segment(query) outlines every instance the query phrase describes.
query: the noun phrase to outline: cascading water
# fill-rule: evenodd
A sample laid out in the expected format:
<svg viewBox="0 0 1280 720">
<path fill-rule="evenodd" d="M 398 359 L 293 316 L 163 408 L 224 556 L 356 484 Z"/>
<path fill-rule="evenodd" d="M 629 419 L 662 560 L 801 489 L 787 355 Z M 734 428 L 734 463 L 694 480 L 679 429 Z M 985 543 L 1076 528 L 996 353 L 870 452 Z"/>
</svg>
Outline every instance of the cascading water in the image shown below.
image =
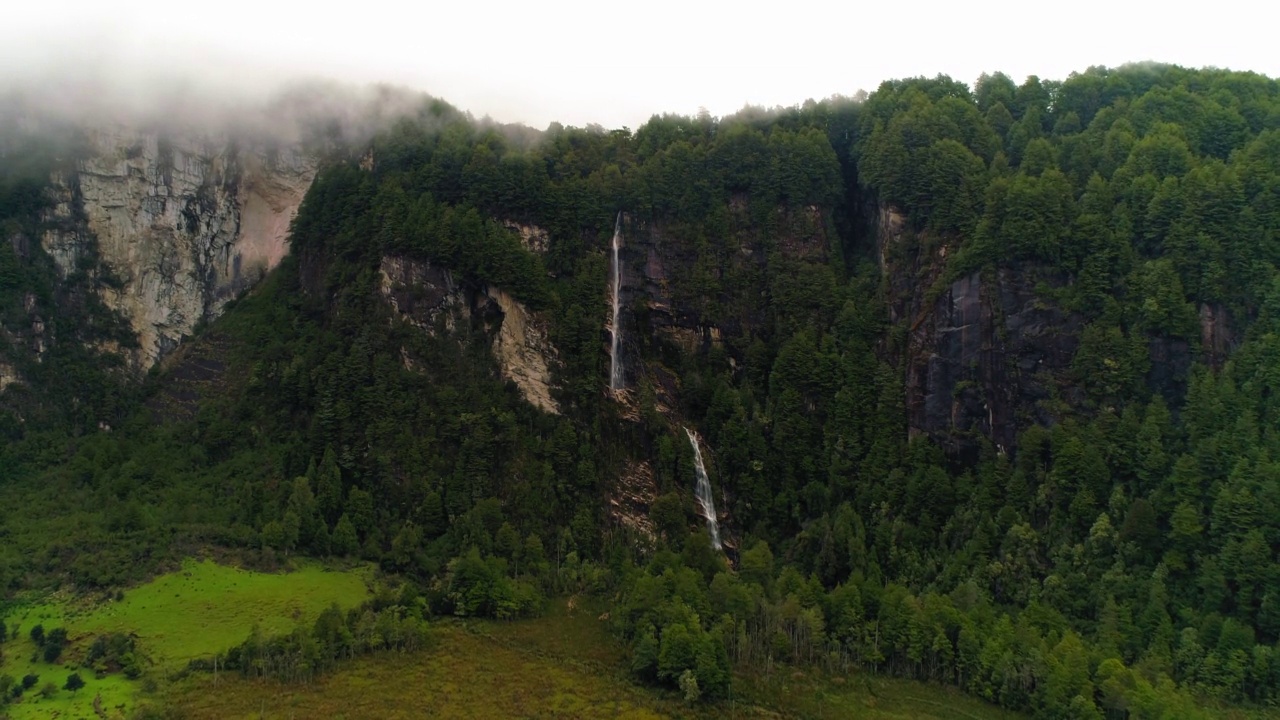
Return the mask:
<svg viewBox="0 0 1280 720">
<path fill-rule="evenodd" d="M 615 229 L 612 240 L 612 289 L 611 348 L 610 384 L 611 390 L 621 390 L 623 386 L 623 366 L 620 356 L 620 288 L 621 282 L 619 256 L 619 249 L 621 238 L 621 212 L 619 212 L 615 224 Z"/>
<path fill-rule="evenodd" d="M 717 550 L 723 549 L 719 531 L 718 519 L 711 488 L 697 438 L 687 426 L 685 430 L 693 449 L 697 480 L 695 488 L 695 495 L 703 515 L 706 520 L 713 547 Z"/>
</svg>

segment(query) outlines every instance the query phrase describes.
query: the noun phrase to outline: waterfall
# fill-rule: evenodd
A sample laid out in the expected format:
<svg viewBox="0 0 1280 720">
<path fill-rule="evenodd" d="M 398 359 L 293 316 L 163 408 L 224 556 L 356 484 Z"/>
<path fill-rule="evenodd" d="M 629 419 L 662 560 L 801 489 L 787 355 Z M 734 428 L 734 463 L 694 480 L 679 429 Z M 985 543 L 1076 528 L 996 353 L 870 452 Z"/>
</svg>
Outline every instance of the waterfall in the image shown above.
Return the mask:
<svg viewBox="0 0 1280 720">
<path fill-rule="evenodd" d="M 706 520 L 713 547 L 717 550 L 723 549 L 719 531 L 718 519 L 711 488 L 697 438 L 686 426 L 685 430 L 694 452 L 695 467 L 697 480 L 695 488 L 695 496 L 699 504 L 701 512 Z"/>
<path fill-rule="evenodd" d="M 612 284 L 611 353 L 610 380 L 610 389 L 615 390 L 621 390 L 624 384 L 623 375 L 623 366 L 620 356 L 620 289 L 621 281 L 619 257 L 619 247 L 621 239 L 621 212 L 619 212 L 615 224 L 615 229 L 612 240 Z"/>
</svg>

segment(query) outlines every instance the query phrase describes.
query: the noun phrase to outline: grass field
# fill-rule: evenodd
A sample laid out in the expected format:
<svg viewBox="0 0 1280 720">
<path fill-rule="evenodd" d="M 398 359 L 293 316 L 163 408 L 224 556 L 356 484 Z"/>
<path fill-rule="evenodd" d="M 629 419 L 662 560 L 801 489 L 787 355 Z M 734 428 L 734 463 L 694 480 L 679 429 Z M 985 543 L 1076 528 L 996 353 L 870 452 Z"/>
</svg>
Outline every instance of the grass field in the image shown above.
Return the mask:
<svg viewBox="0 0 1280 720">
<path fill-rule="evenodd" d="M 625 676 L 622 649 L 606 632 L 595 611 L 570 612 L 563 603 L 557 603 L 547 617 L 511 623 L 438 622 L 432 630 L 430 648 L 414 654 L 385 654 L 360 659 L 310 685 L 287 685 L 223 676 L 216 685 L 210 676 L 191 676 L 171 690 L 167 700 L 182 717 L 255 719 L 326 718 L 353 720 L 357 718 L 619 718 L 623 719 L 740 717 L 745 718 L 971 718 L 983 720 L 1019 717 L 943 688 L 919 683 L 856 676 L 837 684 L 833 679 L 810 674 L 778 677 L 768 683 L 758 678 L 735 677 L 738 700 L 710 705 L 686 705 L 676 694 L 636 686 Z"/>
<path fill-rule="evenodd" d="M 243 641 L 256 623 L 268 632 L 286 632 L 300 621 L 308 623 L 333 602 L 345 607 L 357 605 L 369 596 L 369 568 L 334 571 L 306 564 L 292 572 L 277 574 L 258 573 L 204 561 L 189 561 L 178 571 L 126 592 L 122 600 L 94 602 L 59 597 L 17 608 L 4 619 L 7 627 L 19 637 L 5 644 L 0 672 L 19 680 L 28 673 L 40 676 L 39 684 L 4 710 L 15 720 L 30 718 L 97 718 L 93 706 L 95 697 L 101 695 L 101 707 L 115 717 L 132 705 L 142 685 L 116 674 L 99 679 L 89 670 L 78 671 L 87 685 L 75 694 L 62 690 L 50 699 L 41 698 L 35 691 L 52 680 L 60 689 L 93 638 L 102 633 L 117 632 L 135 635 L 141 652 L 151 661 L 151 675 L 162 678 L 197 657 L 207 656 Z M 37 650 L 27 634 L 38 623 L 48 630 L 65 627 L 71 643 L 56 666 L 33 660 Z"/>
<path fill-rule="evenodd" d="M 785 668 L 768 676 L 737 674 L 733 679 L 733 702 L 688 705 L 675 693 L 635 685 L 625 671 L 626 654 L 598 618 L 604 608 L 556 601 L 544 617 L 516 622 L 437 620 L 433 624 L 427 649 L 410 654 L 390 653 L 357 658 L 311 684 L 291 685 L 245 679 L 236 674 L 193 674 L 173 682 L 161 682 L 156 693 L 141 693 L 138 685 L 115 676 L 100 680 L 85 676 L 90 685 L 74 696 L 64 690 L 51 700 L 31 698 L 9 708 L 13 718 L 95 718 L 91 699 L 100 692 L 107 717 L 124 717 L 124 710 L 140 702 L 161 706 L 182 718 L 239 718 L 245 720 L 321 718 L 613 718 L 643 720 L 658 718 L 815 718 L 1012 720 L 1021 716 L 975 700 L 949 688 L 858 673 L 843 677 Z M 257 618 L 265 629 L 288 630 L 299 619 L 306 622 L 332 601 L 350 605 L 365 598 L 364 571 L 327 572 L 314 565 L 286 575 L 248 573 L 208 563 L 194 563 L 129 593 L 122 602 L 93 608 L 53 604 L 34 606 L 15 616 L 26 629 L 43 618 L 47 624 L 61 620 L 85 638 L 89 628 L 126 629 L 136 624 L 139 638 L 153 646 L 161 669 L 242 640 Z M 17 673 L 31 667 L 62 682 L 70 669 L 27 662 L 33 646 L 26 638 L 9 646 L 4 672 Z M 1227 718 L 1257 718 L 1269 715 L 1232 711 L 1221 714 Z"/>
</svg>

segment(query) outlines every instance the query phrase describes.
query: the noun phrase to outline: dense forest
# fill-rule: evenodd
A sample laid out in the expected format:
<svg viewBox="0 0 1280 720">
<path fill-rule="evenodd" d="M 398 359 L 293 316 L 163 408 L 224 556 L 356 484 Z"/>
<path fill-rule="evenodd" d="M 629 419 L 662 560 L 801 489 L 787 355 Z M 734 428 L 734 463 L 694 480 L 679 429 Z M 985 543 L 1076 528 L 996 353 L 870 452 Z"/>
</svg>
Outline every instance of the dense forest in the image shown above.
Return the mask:
<svg viewBox="0 0 1280 720">
<path fill-rule="evenodd" d="M 0 579 L 6 587 L 121 587 L 197 548 L 216 544 L 266 566 L 289 554 L 365 557 L 408 579 L 431 613 L 509 618 L 537 613 L 547 595 L 581 592 L 614 599 L 611 620 L 637 678 L 713 702 L 727 695 L 733 667 L 785 663 L 888 673 L 953 685 L 1003 706 L 1047 717 L 1194 717 L 1205 704 L 1273 704 L 1280 682 L 1280 84 L 1255 74 L 1149 65 L 1084 71 L 1059 82 L 985 75 L 972 88 L 945 77 L 886 82 L 872 94 L 719 118 L 658 116 L 634 131 L 552 127 L 540 135 L 480 123 L 437 100 L 361 145 L 328 156 L 292 227 L 292 255 L 139 387 L 86 350 L 32 368 L 73 380 L 39 402 L 18 386 L 0 391 L 0 493 L 4 498 Z M 969 281 L 1024 286 L 1064 339 L 1062 367 L 1007 369 L 1034 378 L 1042 392 L 987 425 L 917 427 L 908 365 L 922 344 L 918 318 Z M 547 322 L 557 415 L 536 409 L 497 371 L 484 318 L 427 333 L 398 316 L 380 294 L 380 267 L 389 256 L 447 269 L 467 288 L 500 288 Z M 38 246 L 0 245 L 0 312 L 14 312 L 34 292 L 71 337 L 120 332 L 76 283 L 111 282 L 92 273 L 57 284 Z M 617 220 L 628 242 L 624 320 L 627 391 L 608 393 L 609 243 Z M 693 502 L 694 462 L 684 426 L 701 436 L 724 515 L 727 552 L 714 550 Z M 35 236 L 43 200 L 32 174 L 14 166 L 0 180 L 0 225 Z M 622 523 L 609 509 L 625 474 L 642 465 L 653 475 L 642 523 Z M 1004 386 L 974 359 L 951 389 L 956 398 Z M 194 391 L 183 390 L 189 361 L 205 359 L 222 369 Z M 531 250 L 512 224 L 544 229 L 548 246 Z M 656 258 L 667 265 L 659 284 L 636 280 Z M 343 654 L 325 639 L 324 663 Z M 321 619 L 331 637 L 344 619 Z"/>
</svg>

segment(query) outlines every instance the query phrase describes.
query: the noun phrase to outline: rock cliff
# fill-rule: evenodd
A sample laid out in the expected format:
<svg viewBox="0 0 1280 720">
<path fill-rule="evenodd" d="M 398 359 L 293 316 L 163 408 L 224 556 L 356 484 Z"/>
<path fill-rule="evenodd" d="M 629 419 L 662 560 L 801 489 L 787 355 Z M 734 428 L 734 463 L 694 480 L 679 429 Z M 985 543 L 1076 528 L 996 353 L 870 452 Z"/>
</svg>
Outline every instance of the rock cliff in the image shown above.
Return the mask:
<svg viewBox="0 0 1280 720">
<path fill-rule="evenodd" d="M 0 363 L 0 392 L 13 383 L 19 382 L 19 378 L 15 369 L 10 365 L 4 363 Z"/>
<path fill-rule="evenodd" d="M 877 255 L 889 288 L 888 311 L 890 323 L 908 329 L 904 345 L 893 352 L 903 372 L 909 435 L 929 435 L 953 453 L 971 451 L 980 437 L 988 438 L 1000 452 L 1013 451 L 1018 433 L 1033 424 L 1052 426 L 1070 412 L 1086 409 L 1085 392 L 1071 370 L 1085 325 L 1084 318 L 1057 305 L 1047 293 L 1071 282 L 1071 278 L 1029 262 L 975 272 L 944 285 L 951 243 L 945 239 L 915 236 L 895 208 L 879 207 L 875 210 Z M 1197 358 L 1211 365 L 1220 364 L 1236 343 L 1225 309 L 1206 305 L 1200 309 L 1202 343 L 1198 348 L 1178 338 L 1154 337 L 1146 339 L 1150 364 L 1145 379 L 1149 390 L 1159 393 L 1176 406 L 1185 390 L 1186 375 Z"/>
<path fill-rule="evenodd" d="M 697 246 L 706 239 L 690 237 L 690 229 L 643 222 L 624 214 L 621 250 L 621 298 L 626 311 L 622 315 L 624 357 L 634 356 L 636 343 L 666 342 L 688 353 L 760 332 L 770 322 L 771 276 L 791 272 L 797 264 L 826 264 L 834 231 L 829 215 L 813 205 L 788 212 L 779 211 L 766 225 L 751 216 L 745 197 L 735 196 L 728 205 L 727 221 L 711 253 Z"/>
<path fill-rule="evenodd" d="M 487 298 L 496 304 L 501 314 L 500 325 L 493 340 L 492 349 L 504 377 L 514 382 L 528 401 L 546 412 L 558 413 L 558 407 L 551 395 L 551 376 L 550 367 L 555 361 L 555 352 L 548 339 L 546 322 L 501 289 L 489 286 L 486 291 Z"/>
<path fill-rule="evenodd" d="M 909 434 L 929 433 L 952 450 L 961 450 L 980 435 L 989 438 L 1000 451 L 1013 449 L 1017 432 L 1032 423 L 1048 425 L 1056 421 L 1054 399 L 1072 391 L 1063 381 L 1078 346 L 1080 319 L 1039 301 L 1035 293 L 1036 273 L 1003 269 L 989 273 L 974 273 L 955 281 L 931 304 L 924 304 L 914 313 L 903 319 L 910 323 L 905 359 L 905 393 Z"/>
<path fill-rule="evenodd" d="M 379 290 L 382 297 L 401 320 L 432 335 L 462 328 L 471 322 L 478 323 L 491 338 L 491 349 L 503 377 L 516 385 L 527 401 L 545 412 L 558 413 L 560 409 L 552 396 L 552 367 L 557 363 L 557 354 L 548 337 L 546 318 L 531 311 L 502 289 L 488 285 L 475 286 L 457 282 L 450 271 L 423 261 L 389 256 L 381 260 Z M 412 360 L 406 357 L 406 364 L 412 368 Z"/>
<path fill-rule="evenodd" d="M 316 161 L 293 148 L 247 145 L 226 136 L 169 135 L 132 129 L 114 128 L 88 131 L 87 152 L 78 159 L 73 170 L 56 173 L 50 182 L 54 203 L 44 219 L 47 229 L 40 241 L 64 278 L 83 266 L 102 275 L 98 288 L 104 303 L 127 321 L 137 338 L 137 348 L 123 351 L 130 367 L 143 372 L 170 351 L 201 322 L 217 317 L 227 302 L 259 280 L 285 256 L 289 223 L 315 175 Z"/>
</svg>

